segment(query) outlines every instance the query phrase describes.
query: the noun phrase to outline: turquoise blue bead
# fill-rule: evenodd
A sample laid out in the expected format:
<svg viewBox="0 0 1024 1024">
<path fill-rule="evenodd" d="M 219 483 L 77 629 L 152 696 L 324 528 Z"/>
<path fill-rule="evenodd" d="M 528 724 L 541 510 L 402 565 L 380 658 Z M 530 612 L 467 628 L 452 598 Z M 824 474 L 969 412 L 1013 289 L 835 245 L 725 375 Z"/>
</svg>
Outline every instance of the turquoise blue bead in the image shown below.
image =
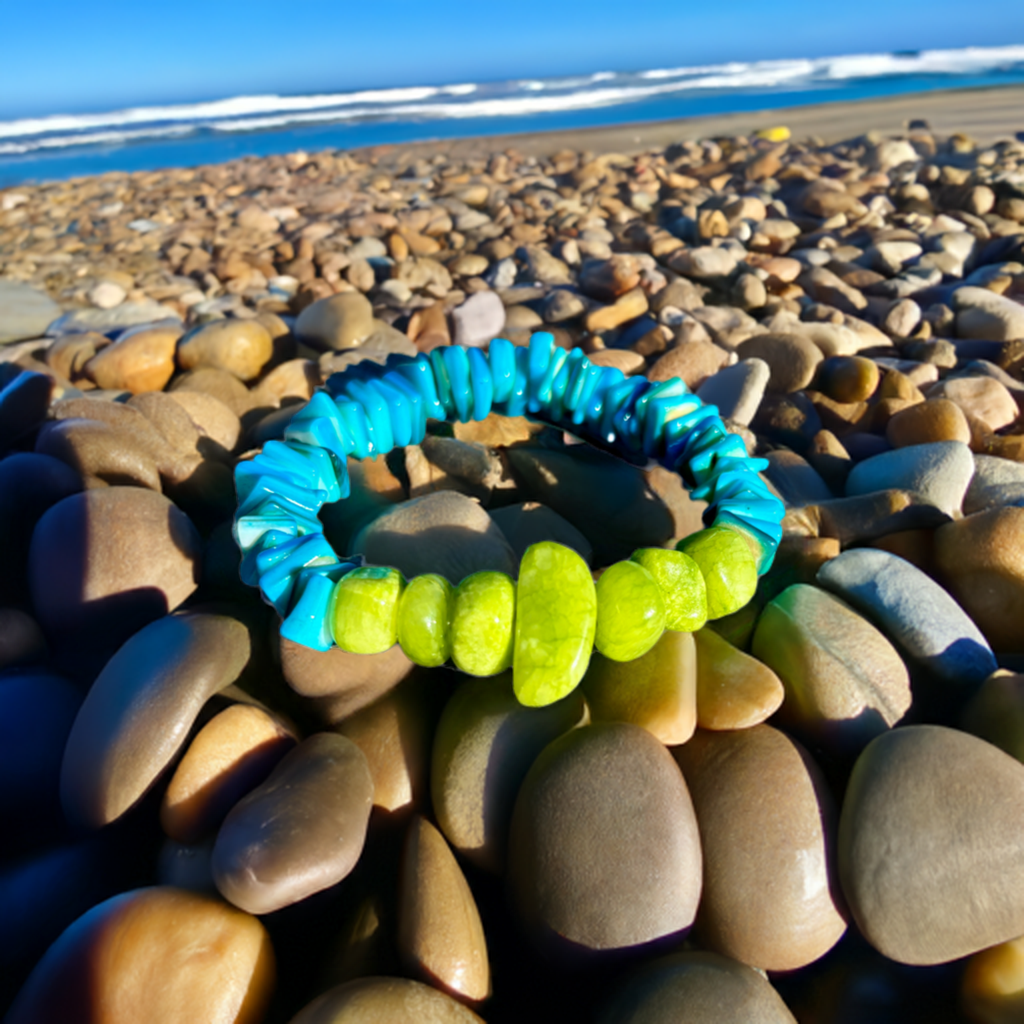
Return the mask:
<svg viewBox="0 0 1024 1024">
<path fill-rule="evenodd" d="M 522 416 L 526 413 L 528 397 L 529 379 L 529 357 L 528 350 L 521 346 L 515 346 L 515 377 L 511 394 L 505 404 L 505 414 L 509 416 Z"/>
<path fill-rule="evenodd" d="M 600 373 L 596 384 L 589 397 L 585 411 L 584 418 L 585 428 L 594 439 L 601 439 L 601 425 L 605 408 L 605 402 L 606 396 L 610 389 L 621 383 L 625 378 L 621 371 L 612 367 L 599 367 Z"/>
<path fill-rule="evenodd" d="M 300 474 L 291 472 L 279 465 L 268 465 L 266 460 L 258 461 L 260 455 L 253 459 L 241 462 L 235 467 L 234 477 L 237 500 L 244 501 L 262 477 L 276 477 L 297 487 L 309 486 L 309 481 L 303 478 Z"/>
<path fill-rule="evenodd" d="M 311 490 L 282 478 L 265 474 L 258 477 L 249 487 L 247 495 L 239 504 L 238 515 L 243 516 L 256 508 L 264 499 L 271 498 L 290 511 L 294 510 L 315 517 L 323 504 L 324 492 Z"/>
<path fill-rule="evenodd" d="M 354 379 L 345 381 L 343 395 L 360 405 L 368 418 L 372 431 L 372 442 L 377 454 L 387 454 L 394 446 L 394 442 L 391 425 L 390 411 L 384 398 L 365 381 Z"/>
<path fill-rule="evenodd" d="M 646 406 L 644 417 L 644 428 L 643 451 L 650 457 L 662 457 L 665 451 L 668 425 L 681 415 L 691 412 L 701 407 L 701 402 L 694 394 L 685 394 L 653 397 Z M 680 413 L 680 408 L 686 411 Z"/>
<path fill-rule="evenodd" d="M 307 486 L 326 492 L 325 503 L 335 502 L 340 499 L 339 467 L 344 474 L 344 463 L 339 464 L 328 450 L 323 447 L 297 441 L 286 443 L 276 440 L 270 440 L 265 444 L 261 453 L 254 458 L 251 462 L 279 466 L 289 472 L 302 475 Z"/>
<path fill-rule="evenodd" d="M 701 405 L 691 412 L 669 421 L 665 427 L 665 454 L 662 461 L 667 468 L 675 470 L 685 455 L 685 451 L 694 433 L 704 423 L 717 419 L 717 407 Z"/>
<path fill-rule="evenodd" d="M 244 514 L 236 514 L 232 532 L 238 546 L 243 553 L 247 553 L 267 531 L 275 529 L 294 535 L 322 532 L 322 525 L 317 517 L 286 508 L 273 499 L 269 498 L 258 503 L 256 507 Z"/>
<path fill-rule="evenodd" d="M 256 561 L 259 555 L 264 551 L 277 547 L 297 535 L 297 526 L 291 522 L 291 533 L 286 529 L 271 528 L 259 535 L 255 541 L 241 559 L 239 573 L 243 582 L 251 586 L 257 585 L 259 577 Z"/>
<path fill-rule="evenodd" d="M 601 421 L 601 437 L 610 445 L 617 440 L 630 447 L 635 439 L 638 448 L 640 438 L 636 429 L 635 404 L 638 398 L 646 391 L 649 382 L 645 378 L 633 376 L 610 388 L 606 394 Z"/>
<path fill-rule="evenodd" d="M 566 349 L 556 346 L 552 350 L 549 360 L 547 370 L 537 386 L 535 394 L 539 405 L 539 410 L 544 410 L 550 415 L 552 406 L 555 401 L 555 381 L 567 358 Z"/>
<path fill-rule="evenodd" d="M 690 467 L 692 476 L 700 483 L 704 482 L 719 463 L 730 458 L 745 459 L 747 455 L 745 444 L 739 436 L 725 432 L 724 424 L 721 428 L 722 434 L 702 445 L 690 456 Z"/>
<path fill-rule="evenodd" d="M 380 380 L 402 394 L 409 408 L 412 426 L 410 443 L 418 444 L 426 434 L 426 404 L 421 394 L 407 378 L 395 370 L 389 370 Z"/>
<path fill-rule="evenodd" d="M 372 425 L 366 411 L 359 402 L 342 397 L 336 400 L 336 406 L 339 416 L 352 440 L 352 450 L 351 454 L 360 459 L 370 457 L 377 454 L 377 449 Z"/>
<path fill-rule="evenodd" d="M 355 568 L 355 564 L 341 563 L 333 566 L 315 566 L 302 569 L 296 575 L 293 590 L 291 609 L 281 624 L 280 631 L 281 636 L 293 642 L 318 651 L 327 651 L 334 645 L 328 618 L 328 611 L 335 584 L 346 573 Z"/>
<path fill-rule="evenodd" d="M 546 378 L 551 361 L 554 344 L 553 336 L 545 332 L 537 332 L 531 335 L 528 347 L 528 362 L 527 371 L 528 379 L 527 402 L 527 411 L 533 413 L 538 412 L 547 405 L 541 392 L 542 385 Z"/>
<path fill-rule="evenodd" d="M 321 533 L 299 538 L 282 545 L 282 555 L 264 571 L 260 571 L 259 585 L 264 598 L 283 616 L 287 611 L 297 572 L 301 569 L 314 564 L 336 564 L 338 560 L 329 543 Z M 275 553 L 267 550 L 257 558 L 257 567 L 263 557 Z"/>
<path fill-rule="evenodd" d="M 470 379 L 472 399 L 472 420 L 479 421 L 485 419 L 491 410 L 494 393 L 492 373 L 487 358 L 479 349 L 474 347 L 467 352 L 470 374 Z"/>
<path fill-rule="evenodd" d="M 394 372 L 404 378 L 420 395 L 423 403 L 424 414 L 426 418 L 443 419 L 447 414 L 444 406 L 440 399 L 433 367 L 428 357 L 421 354 L 411 361 L 395 363 Z"/>
<path fill-rule="evenodd" d="M 569 396 L 565 406 L 573 412 L 571 418 L 574 425 L 580 426 L 584 423 L 590 400 L 601 381 L 603 368 L 595 365 L 588 360 L 581 363 L 575 379 L 571 382 Z"/>
<path fill-rule="evenodd" d="M 403 392 L 384 380 L 379 378 L 366 381 L 366 387 L 378 394 L 383 400 L 388 413 L 394 447 L 404 447 L 411 443 L 413 432 L 413 411 Z"/>
<path fill-rule="evenodd" d="M 444 411 L 443 419 L 449 419 L 457 415 L 447 369 L 442 354 L 443 345 L 432 350 L 428 355 L 439 402 Z"/>
<path fill-rule="evenodd" d="M 495 338 L 490 342 L 488 354 L 493 388 L 493 404 L 498 405 L 507 401 L 512 394 L 515 378 L 516 367 L 515 360 L 515 346 L 505 338 Z"/>
<path fill-rule="evenodd" d="M 470 378 L 470 368 L 466 349 L 457 345 L 449 345 L 433 350 L 440 353 L 451 393 L 455 415 L 460 422 L 467 422 L 472 418 L 473 396 Z"/>
<path fill-rule="evenodd" d="M 355 446 L 351 435 L 339 415 L 337 404 L 324 392 L 317 392 L 306 405 L 294 416 L 285 430 L 284 437 L 287 442 L 296 441 L 328 449 L 342 465 Z"/>
</svg>

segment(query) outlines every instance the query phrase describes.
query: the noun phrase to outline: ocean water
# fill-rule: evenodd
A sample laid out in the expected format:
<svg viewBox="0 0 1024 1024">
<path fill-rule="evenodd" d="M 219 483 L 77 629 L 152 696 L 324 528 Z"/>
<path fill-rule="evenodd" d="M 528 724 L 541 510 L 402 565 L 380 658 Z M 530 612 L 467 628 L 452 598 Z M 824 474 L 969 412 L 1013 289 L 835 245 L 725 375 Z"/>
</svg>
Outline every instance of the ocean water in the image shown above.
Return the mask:
<svg viewBox="0 0 1024 1024">
<path fill-rule="evenodd" d="M 946 88 L 979 87 L 1024 83 L 1024 45 L 1016 45 L 662 68 L 628 72 L 606 71 L 580 76 L 409 87 L 294 96 L 260 95 L 235 97 L 190 104 L 145 107 L 79 115 L 56 115 L 0 122 L 0 186 L 116 171 L 148 170 L 219 162 L 247 155 L 263 156 L 301 149 L 350 148 L 387 143 L 572 129 L 899 95 Z"/>
</svg>

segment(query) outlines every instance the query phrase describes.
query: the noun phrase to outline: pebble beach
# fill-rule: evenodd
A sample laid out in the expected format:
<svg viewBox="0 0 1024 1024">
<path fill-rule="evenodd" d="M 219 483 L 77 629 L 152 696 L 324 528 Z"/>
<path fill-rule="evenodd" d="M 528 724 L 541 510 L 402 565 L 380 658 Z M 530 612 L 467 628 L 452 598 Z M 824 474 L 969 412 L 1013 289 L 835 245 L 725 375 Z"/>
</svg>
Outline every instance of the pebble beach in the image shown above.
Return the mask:
<svg viewBox="0 0 1024 1024">
<path fill-rule="evenodd" d="M 210 1020 L 265 1024 L 593 1022 L 597 1024 L 1024 1022 L 1024 89 L 1017 86 L 545 135 L 284 154 L 214 165 L 13 186 L 0 191 L 0 1011 L 9 1024 Z M 522 707 L 510 679 L 415 666 L 397 645 L 382 655 L 310 650 L 279 636 L 280 616 L 239 579 L 234 468 L 276 438 L 330 376 L 356 364 L 505 338 L 522 347 L 538 331 L 627 376 L 683 380 L 767 466 L 760 475 L 786 508 L 779 552 L 747 607 L 689 632 L 668 632 L 640 659 L 619 663 L 595 654 L 579 688 L 547 708 Z M 320 514 L 335 553 L 455 582 L 484 569 L 515 576 L 528 546 L 549 539 L 578 551 L 595 575 L 639 549 L 671 547 L 703 528 L 706 507 L 662 466 L 632 464 L 537 421 L 496 416 L 431 427 L 422 442 L 349 465 L 353 493 Z"/>
</svg>

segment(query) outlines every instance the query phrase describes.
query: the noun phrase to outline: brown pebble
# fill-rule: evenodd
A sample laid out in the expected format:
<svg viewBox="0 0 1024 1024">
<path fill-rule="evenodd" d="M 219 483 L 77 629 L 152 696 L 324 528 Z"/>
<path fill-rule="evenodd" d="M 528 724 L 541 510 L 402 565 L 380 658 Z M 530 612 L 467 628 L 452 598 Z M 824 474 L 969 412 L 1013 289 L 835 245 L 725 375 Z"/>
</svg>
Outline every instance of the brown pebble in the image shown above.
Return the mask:
<svg viewBox="0 0 1024 1024">
<path fill-rule="evenodd" d="M 697 674 L 694 638 L 690 633 L 665 630 L 659 640 L 647 653 L 629 662 L 613 661 L 595 651 L 581 684 L 593 722 L 629 722 L 644 728 L 666 745 L 685 743 L 692 735 L 697 721 Z"/>
<path fill-rule="evenodd" d="M 129 433 L 114 428 L 98 420 L 71 418 L 49 423 L 40 431 L 35 448 L 36 452 L 56 458 L 80 473 L 85 487 L 128 486 L 148 488 L 159 493 L 161 489 L 160 475 L 154 461 Z"/>
<path fill-rule="evenodd" d="M 959 441 L 970 444 L 972 432 L 961 408 L 947 398 L 935 397 L 903 408 L 889 417 L 885 430 L 888 441 L 895 448 L 941 441 Z"/>
<path fill-rule="evenodd" d="M 204 726 L 188 746 L 165 791 L 160 811 L 161 825 L 168 836 L 182 843 L 194 843 L 219 825 L 224 816 L 241 797 L 264 780 L 277 763 L 295 744 L 296 736 L 279 718 L 254 705 L 236 703 L 219 713 Z"/>
<path fill-rule="evenodd" d="M 101 349 L 81 369 L 98 387 L 115 390 L 127 390 L 137 394 L 148 391 L 159 391 L 168 383 L 174 371 L 174 355 L 181 332 L 181 327 L 159 327 L 139 331 Z"/>
<path fill-rule="evenodd" d="M 823 361 L 817 369 L 817 388 L 833 400 L 842 403 L 852 403 L 864 401 L 871 397 L 878 387 L 880 376 L 877 364 L 870 360 L 859 356 L 834 356 Z"/>
<path fill-rule="evenodd" d="M 454 999 L 436 989 L 410 979 L 391 977 L 364 977 L 336 987 L 316 999 L 291 1020 L 291 1024 L 398 1024 L 484 1024 L 480 1017 Z"/>
<path fill-rule="evenodd" d="M 701 729 L 724 730 L 749 728 L 768 719 L 782 703 L 785 693 L 781 680 L 766 665 L 735 647 L 712 629 L 705 627 L 695 633 L 697 680 L 697 721 Z"/>
<path fill-rule="evenodd" d="M 729 352 L 709 341 L 695 341 L 680 344 L 671 349 L 658 359 L 646 374 L 651 382 L 659 382 L 678 377 L 692 390 L 700 386 L 704 381 L 726 365 L 729 359 Z"/>
<path fill-rule="evenodd" d="M 440 832 L 418 814 L 410 824 L 406 837 L 399 883 L 397 944 L 399 954 L 407 969 L 457 998 L 474 1003 L 484 1000 L 490 995 L 491 988 L 486 939 L 474 897 L 456 860 Z"/>
<path fill-rule="evenodd" d="M 304 740 L 279 763 L 267 780 L 244 797 L 230 812 L 218 832 L 213 853 L 212 866 L 215 883 L 226 899 L 250 913 L 266 914 L 297 902 L 342 880 L 352 871 L 363 849 L 373 797 L 373 782 L 365 756 L 353 742 L 336 734 L 318 733 Z"/>
<path fill-rule="evenodd" d="M 177 362 L 181 369 L 186 371 L 207 367 L 226 370 L 245 382 L 256 378 L 273 355 L 273 341 L 267 328 L 257 320 L 223 319 L 205 324 L 190 332 L 179 340 L 177 347 Z"/>
<path fill-rule="evenodd" d="M 690 797 L 680 771 L 663 745 L 642 728 L 627 723 L 603 723 L 579 727 L 549 745 L 535 761 L 520 790 L 512 820 L 509 844 L 509 886 L 516 912 L 540 941 L 557 936 L 588 951 L 619 949 L 685 933 L 693 923 L 701 890 L 702 873 L 700 843 Z"/>
<path fill-rule="evenodd" d="M 260 922 L 218 899 L 165 886 L 128 891 L 98 904 L 71 926 L 39 961 L 5 1019 L 10 1024 L 135 1024 L 178 1024 L 185 1021 L 223 1021 L 232 1024 L 259 1024 L 264 1018 L 274 986 L 275 964 L 270 938 Z"/>
<path fill-rule="evenodd" d="M 698 731 L 691 742 L 673 750 L 690 788 L 700 828 L 705 870 L 698 928 L 702 941 L 715 951 L 765 970 L 793 970 L 815 961 L 832 947 L 846 931 L 830 862 L 835 814 L 823 777 L 806 752 L 783 733 L 765 724 L 727 733 Z"/>
</svg>

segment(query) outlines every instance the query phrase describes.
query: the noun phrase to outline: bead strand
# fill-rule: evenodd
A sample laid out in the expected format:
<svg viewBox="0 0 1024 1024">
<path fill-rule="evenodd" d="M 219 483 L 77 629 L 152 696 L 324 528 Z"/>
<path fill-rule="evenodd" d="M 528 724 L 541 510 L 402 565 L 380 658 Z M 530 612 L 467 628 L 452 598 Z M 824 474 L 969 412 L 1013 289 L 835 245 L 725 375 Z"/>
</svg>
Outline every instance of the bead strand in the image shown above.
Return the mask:
<svg viewBox="0 0 1024 1024">
<path fill-rule="evenodd" d="M 257 586 L 282 617 L 281 636 L 322 651 L 334 643 L 354 653 L 375 653 L 400 642 L 413 661 L 428 666 L 452 662 L 470 674 L 490 675 L 513 664 L 517 692 L 525 703 L 548 703 L 577 685 L 594 645 L 609 657 L 627 661 L 649 649 L 665 629 L 696 629 L 710 608 L 719 616 L 747 602 L 758 574 L 767 570 L 780 539 L 782 508 L 757 474 L 766 463 L 748 458 L 741 439 L 727 433 L 714 407 L 706 406 L 677 379 L 655 383 L 592 364 L 580 350 L 564 351 L 549 334 L 535 334 L 526 349 L 496 338 L 487 352 L 450 345 L 415 358 L 391 356 L 384 366 L 366 361 L 333 376 L 290 421 L 283 441 L 269 441 L 259 455 L 235 469 L 239 504 L 234 525 L 243 581 Z M 366 458 L 423 439 L 428 419 L 481 420 L 491 412 L 535 418 L 630 459 L 654 459 L 680 474 L 695 496 L 710 503 L 704 519 L 713 527 L 680 543 L 680 551 L 645 550 L 607 570 L 596 588 L 587 566 L 575 552 L 547 542 L 531 547 L 523 558 L 518 584 L 499 573 L 478 573 L 454 587 L 440 576 L 419 577 L 407 583 L 395 569 L 360 565 L 360 559 L 339 559 L 324 537 L 319 508 L 350 495 L 347 457 Z M 551 581 L 575 580 L 569 591 Z M 566 619 L 566 602 L 576 607 Z"/>
</svg>

